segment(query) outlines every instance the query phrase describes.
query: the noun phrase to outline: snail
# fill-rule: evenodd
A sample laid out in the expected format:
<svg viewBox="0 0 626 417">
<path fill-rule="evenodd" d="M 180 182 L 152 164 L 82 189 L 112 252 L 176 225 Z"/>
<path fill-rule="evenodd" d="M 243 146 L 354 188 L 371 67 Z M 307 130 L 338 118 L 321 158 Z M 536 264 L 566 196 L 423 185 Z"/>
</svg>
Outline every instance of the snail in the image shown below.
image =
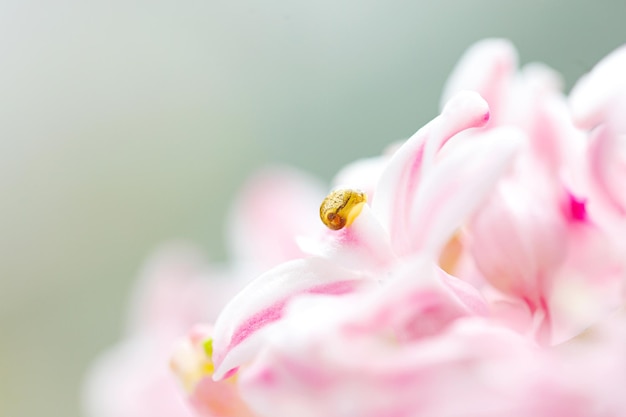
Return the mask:
<svg viewBox="0 0 626 417">
<path fill-rule="evenodd" d="M 333 230 L 339 230 L 347 226 L 350 226 L 359 214 L 367 200 L 367 195 L 363 192 L 359 190 L 349 189 L 339 189 L 331 191 L 329 195 L 325 197 L 320 207 L 320 216 L 323 223 L 329 228 Z"/>
</svg>

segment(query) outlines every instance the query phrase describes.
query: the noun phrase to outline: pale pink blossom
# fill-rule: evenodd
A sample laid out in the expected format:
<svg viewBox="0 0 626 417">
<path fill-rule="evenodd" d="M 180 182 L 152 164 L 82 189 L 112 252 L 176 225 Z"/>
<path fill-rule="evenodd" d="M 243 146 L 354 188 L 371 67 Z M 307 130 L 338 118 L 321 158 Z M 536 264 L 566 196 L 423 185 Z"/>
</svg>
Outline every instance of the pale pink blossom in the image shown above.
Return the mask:
<svg viewBox="0 0 626 417">
<path fill-rule="evenodd" d="M 580 79 L 573 89 L 569 99 L 574 120 L 581 128 L 592 129 L 587 160 L 590 177 L 590 190 L 598 200 L 597 207 L 599 211 L 610 219 L 609 227 L 621 234 L 624 230 L 626 215 L 626 196 L 623 178 L 626 173 L 626 117 L 626 80 L 623 74 L 626 70 L 626 44 L 613 52 L 601 61 L 591 72 Z"/>
<path fill-rule="evenodd" d="M 206 320 L 210 313 L 210 307 L 207 303 L 212 297 L 209 281 L 203 275 L 206 267 L 195 252 L 185 247 L 169 247 L 159 252 L 147 266 L 134 294 L 128 336 L 124 340 L 101 356 L 94 364 L 87 379 L 85 397 L 85 412 L 91 417 L 138 417 L 142 416 L 169 417 L 193 416 L 191 409 L 181 398 L 179 385 L 172 378 L 167 364 L 170 356 L 173 342 L 198 320 Z"/>
<path fill-rule="evenodd" d="M 210 416 L 223 387 L 236 392 L 236 404 L 246 404 L 245 413 L 261 416 L 347 417 L 464 416 L 580 416 L 617 417 L 626 414 L 626 403 L 620 390 L 626 383 L 626 319 L 617 312 L 625 303 L 626 250 L 618 231 L 624 231 L 623 195 L 624 85 L 619 76 L 624 66 L 623 48 L 610 55 L 577 86 L 569 99 L 562 93 L 557 73 L 537 63 L 518 70 L 515 48 L 505 40 L 486 40 L 472 47 L 458 65 L 446 86 L 441 114 L 392 151 L 342 170 L 335 183 L 350 188 L 362 187 L 369 198 L 354 221 L 342 230 L 315 231 L 297 238 L 300 246 L 310 256 L 280 264 L 254 279 L 225 306 L 211 330 L 194 342 L 193 335 L 185 340 L 195 354 L 174 356 L 177 369 L 191 367 L 180 377 L 193 376 L 196 388 L 189 394 L 196 409 Z M 587 97 L 593 99 L 591 105 L 576 104 Z M 199 345 L 212 347 L 197 354 Z M 237 415 L 231 409 L 222 415 Z"/>
<path fill-rule="evenodd" d="M 586 132 L 576 127 L 556 74 L 545 66 L 532 64 L 517 72 L 515 50 L 508 42 L 501 40 L 486 40 L 470 48 L 455 70 L 446 88 L 447 94 L 458 89 L 472 89 L 491 99 L 492 111 L 496 116 L 489 128 L 505 125 L 516 129 L 527 138 L 527 144 L 518 155 L 512 170 L 498 184 L 495 192 L 473 217 L 459 238 L 471 252 L 471 258 L 479 273 L 502 297 L 495 295 L 497 312 L 512 326 L 531 332 L 541 343 L 558 343 L 575 335 L 598 318 L 620 305 L 624 271 L 624 261 L 610 240 L 610 226 L 593 206 L 597 202 L 584 170 L 586 155 L 592 152 Z M 597 66 L 606 73 L 608 65 L 604 61 Z M 616 52 L 606 59 L 614 65 Z M 595 79 L 592 74 L 586 78 L 591 82 Z"/>
<path fill-rule="evenodd" d="M 477 94 L 462 93 L 454 97 L 439 117 L 419 131 L 395 152 L 380 177 L 371 211 L 367 205 L 351 227 L 341 230 L 323 242 L 325 246 L 321 256 L 295 261 L 278 267 L 260 276 L 233 299 L 222 312 L 215 326 L 214 362 L 216 366 L 216 376 L 221 377 L 254 357 L 263 338 L 262 331 L 282 317 L 284 309 L 290 299 L 301 294 L 331 294 L 338 295 L 367 290 L 379 284 L 385 275 L 385 270 L 393 267 L 397 259 L 420 252 L 429 255 L 436 254 L 468 215 L 487 194 L 513 155 L 518 144 L 517 137 L 504 130 L 494 131 L 481 140 L 459 146 L 437 162 L 437 152 L 449 138 L 466 129 L 485 125 L 489 115 L 487 105 Z"/>
<path fill-rule="evenodd" d="M 282 332 L 273 334 L 257 359 L 241 376 L 240 384 L 243 396 L 263 416 L 345 417 L 357 415 L 366 417 L 409 416 L 483 417 L 512 416 L 618 417 L 624 414 L 626 403 L 622 392 L 626 377 L 624 318 L 608 326 L 601 326 L 583 338 L 553 350 L 541 349 L 519 334 L 480 318 L 460 317 L 431 337 L 401 342 L 392 337 L 392 329 L 387 326 L 363 329 L 357 325 L 369 317 L 368 310 L 344 311 L 352 306 L 327 305 L 317 302 L 315 308 L 295 304 L 294 309 L 302 308 L 302 312 L 292 314 L 293 322 L 288 319 Z M 302 331 L 302 323 L 314 323 L 309 331 Z M 396 309 L 411 307 L 401 303 Z"/>
<path fill-rule="evenodd" d="M 177 341 L 186 334 L 191 326 L 199 322 L 212 322 L 229 299 L 251 279 L 266 269 L 290 259 L 304 255 L 295 243 L 299 234 L 315 234 L 315 230 L 322 227 L 315 219 L 316 205 L 323 196 L 322 188 L 314 179 L 293 169 L 283 168 L 272 168 L 261 171 L 245 184 L 230 212 L 231 216 L 227 226 L 230 239 L 231 260 L 228 266 L 208 265 L 194 249 L 178 245 L 170 246 L 158 252 L 148 264 L 134 292 L 126 338 L 99 358 L 94 364 L 87 378 L 84 403 L 87 415 L 91 417 L 176 417 L 191 416 L 193 412 L 184 399 L 184 391 L 171 374 L 168 364 Z M 198 387 L 199 392 L 207 392 L 208 382 Z M 192 393 L 196 387 L 188 387 Z"/>
</svg>

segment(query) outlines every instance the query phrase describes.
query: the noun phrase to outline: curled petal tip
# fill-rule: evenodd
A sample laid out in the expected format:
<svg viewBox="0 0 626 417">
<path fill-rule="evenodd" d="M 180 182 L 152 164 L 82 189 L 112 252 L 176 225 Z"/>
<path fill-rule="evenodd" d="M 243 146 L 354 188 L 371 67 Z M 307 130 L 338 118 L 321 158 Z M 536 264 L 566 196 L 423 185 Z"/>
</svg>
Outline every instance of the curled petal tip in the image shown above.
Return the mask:
<svg viewBox="0 0 626 417">
<path fill-rule="evenodd" d="M 490 120 L 490 109 L 488 103 L 481 95 L 474 91 L 465 90 L 457 93 L 446 103 L 442 112 L 443 116 L 458 118 L 464 121 L 465 128 L 474 127 L 482 127 Z"/>
<path fill-rule="evenodd" d="M 456 93 L 467 89 L 479 92 L 494 108 L 499 108 L 508 84 L 517 66 L 517 51 L 511 42 L 505 39 L 492 38 L 480 41 L 470 47 L 458 63 L 448 80 L 444 89 L 441 102 L 442 105 Z"/>
<path fill-rule="evenodd" d="M 581 77 L 570 93 L 569 100 L 570 107 L 574 121 L 579 127 L 587 129 L 591 128 L 605 120 L 610 112 L 619 102 L 619 97 L 626 97 L 626 79 L 623 75 L 626 71 L 626 45 L 623 45 L 605 57 L 587 74 Z"/>
</svg>

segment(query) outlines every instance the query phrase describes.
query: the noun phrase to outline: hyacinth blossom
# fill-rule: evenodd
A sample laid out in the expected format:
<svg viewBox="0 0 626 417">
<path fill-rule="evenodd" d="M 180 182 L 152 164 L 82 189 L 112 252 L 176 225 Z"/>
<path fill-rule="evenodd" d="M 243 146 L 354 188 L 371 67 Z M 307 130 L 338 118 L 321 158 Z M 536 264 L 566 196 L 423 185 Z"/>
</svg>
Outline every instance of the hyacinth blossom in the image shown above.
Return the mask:
<svg viewBox="0 0 626 417">
<path fill-rule="evenodd" d="M 314 179 L 293 169 L 275 167 L 258 173 L 243 186 L 230 210 L 231 216 L 227 224 L 231 261 L 226 265 L 208 264 L 196 248 L 180 243 L 169 244 L 156 252 L 146 265 L 133 293 L 125 338 L 106 352 L 95 362 L 86 379 L 84 401 L 85 415 L 91 417 L 189 417 L 194 415 L 192 409 L 180 394 L 180 385 L 172 376 L 168 363 L 178 341 L 192 329 L 191 334 L 200 334 L 201 328 L 193 328 L 194 323 L 214 321 L 222 307 L 253 277 L 265 270 L 290 259 L 304 256 L 291 236 L 299 234 L 315 234 L 323 227 L 314 218 L 317 203 L 323 196 L 323 187 Z M 278 224 L 272 228 L 272 234 L 268 234 L 268 226 Z M 282 210 L 276 210 L 274 204 L 279 204 Z M 178 350 L 184 350 L 186 345 L 182 343 Z"/>
<path fill-rule="evenodd" d="M 173 356 L 172 366 L 187 390 L 192 407 L 202 416 L 374 416 L 621 416 L 626 414 L 626 401 L 620 388 L 626 386 L 626 319 L 622 310 L 625 295 L 626 249 L 622 239 L 626 225 L 626 80 L 626 46 L 614 51 L 578 82 L 568 97 L 562 93 L 558 74 L 540 63 L 518 69 L 515 49 L 505 40 L 485 40 L 473 46 L 460 61 L 444 89 L 441 114 L 402 143 L 394 145 L 382 156 L 349 165 L 337 175 L 334 189 L 321 206 L 322 221 L 336 229 L 294 234 L 292 238 L 306 255 L 281 264 L 259 275 L 228 302 L 213 325 L 194 327 Z"/>
</svg>

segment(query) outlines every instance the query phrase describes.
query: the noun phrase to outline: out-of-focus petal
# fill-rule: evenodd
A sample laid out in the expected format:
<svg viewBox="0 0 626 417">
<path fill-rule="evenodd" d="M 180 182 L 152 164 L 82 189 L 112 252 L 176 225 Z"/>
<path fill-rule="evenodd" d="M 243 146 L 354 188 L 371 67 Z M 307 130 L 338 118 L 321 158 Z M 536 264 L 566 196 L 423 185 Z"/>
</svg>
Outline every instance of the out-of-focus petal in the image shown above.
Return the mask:
<svg viewBox="0 0 626 417">
<path fill-rule="evenodd" d="M 159 249 L 146 264 L 132 294 L 129 333 L 151 329 L 164 333 L 174 334 L 183 331 L 197 320 L 207 316 L 206 298 L 211 295 L 211 284 L 207 276 L 208 266 L 198 250 L 188 245 L 181 243 L 172 243 Z"/>
<path fill-rule="evenodd" d="M 192 417 L 192 413 L 181 393 L 181 389 L 173 378 L 167 365 L 170 353 L 171 339 L 160 339 L 151 334 L 142 334 L 134 337 L 113 348 L 95 362 L 86 379 L 84 401 L 85 413 L 91 417 Z"/>
<path fill-rule="evenodd" d="M 604 318 L 623 305 L 626 285 L 626 261 L 623 257 L 623 248 L 612 243 L 610 235 L 594 224 L 580 223 L 568 229 L 567 235 L 568 249 L 567 257 L 554 278 L 554 287 L 551 292 L 550 311 L 553 330 L 552 343 L 556 344 L 570 339 Z"/>
<path fill-rule="evenodd" d="M 464 90 L 476 91 L 486 100 L 491 111 L 492 123 L 498 123 L 506 105 L 511 84 L 515 75 L 517 64 L 517 53 L 515 47 L 506 39 L 487 39 L 478 42 L 468 49 L 460 60 L 450 76 L 444 88 L 441 100 L 441 109 L 457 93 Z"/>
<path fill-rule="evenodd" d="M 580 127 L 590 129 L 605 120 L 615 104 L 620 104 L 618 100 L 626 94 L 626 53 L 626 45 L 620 47 L 605 57 L 593 68 L 591 72 L 581 77 L 570 93 L 570 105 L 574 120 Z M 626 104 L 621 101 L 621 105 Z"/>
<path fill-rule="evenodd" d="M 390 272 L 388 281 L 378 294 L 372 292 L 370 300 L 360 306 L 361 311 L 351 327 L 352 331 L 359 330 L 376 334 L 392 331 L 395 340 L 402 343 L 436 335 L 441 332 L 458 318 L 465 316 L 487 316 L 488 308 L 484 299 L 477 289 L 455 277 L 451 276 L 436 266 L 427 255 L 413 260 L 398 263 Z"/>
<path fill-rule="evenodd" d="M 523 402 L 530 379 L 523 372 L 531 374 L 539 369 L 535 364 L 529 369 L 535 351 L 519 336 L 504 329 L 490 326 L 481 321 L 461 321 L 439 336 L 399 345 L 388 339 L 378 338 L 374 340 L 350 335 L 332 336 L 322 339 L 292 341 L 289 345 L 271 345 L 242 376 L 241 383 L 242 394 L 261 415 L 316 417 L 345 417 L 350 416 L 373 417 L 404 416 L 455 416 L 466 415 L 490 417 L 501 415 L 525 416 L 523 412 L 513 413 L 524 406 Z"/>
<path fill-rule="evenodd" d="M 525 130 L 529 139 L 534 158 L 546 168 L 553 171 L 555 175 L 561 175 L 560 171 L 570 156 L 569 149 L 577 145 L 576 139 L 582 140 L 582 133 L 577 131 L 572 122 L 566 100 L 561 90 L 561 81 L 558 75 L 550 68 L 541 64 L 535 63 L 526 65 L 516 77 L 513 91 L 508 106 L 507 116 L 503 123 L 517 126 Z"/>
<path fill-rule="evenodd" d="M 375 189 L 380 176 L 389 160 L 388 156 L 380 156 L 371 158 L 361 159 L 349 164 L 339 171 L 333 180 L 333 189 L 342 188 L 358 189 L 366 193 L 368 197 L 368 201 L 372 201 L 374 197 Z"/>
<path fill-rule="evenodd" d="M 529 177 L 538 181 L 530 182 L 518 177 L 502 182 L 493 196 L 474 217 L 469 227 L 471 251 L 478 267 L 490 283 L 504 293 L 524 299 L 536 308 L 539 304 L 541 297 L 545 296 L 551 285 L 548 279 L 560 265 L 566 254 L 567 242 L 563 237 L 566 233 L 566 222 L 562 215 L 558 201 L 558 196 L 554 196 L 548 179 L 544 179 L 536 172 Z"/>
<path fill-rule="evenodd" d="M 626 196 L 624 184 L 624 178 L 626 178 L 626 132 L 621 133 L 615 130 L 611 124 L 598 127 L 591 135 L 588 157 L 589 168 L 592 182 L 596 189 L 599 198 L 621 217 L 626 216 Z"/>
<path fill-rule="evenodd" d="M 212 361 L 212 327 L 208 325 L 196 325 L 191 331 L 188 336 L 180 341 L 174 350 L 170 365 L 173 371 L 178 377 L 187 392 L 189 400 L 198 416 L 207 417 L 249 417 L 253 415 L 239 395 L 239 391 L 235 377 L 230 378 L 219 381 L 213 381 L 212 376 L 214 369 L 214 365 Z"/>
<path fill-rule="evenodd" d="M 185 245 L 177 244 L 165 246 L 147 265 L 142 278 L 138 284 L 132 300 L 130 333 L 126 339 L 106 353 L 94 364 L 86 379 L 85 410 L 89 417 L 183 417 L 192 415 L 188 408 L 181 389 L 173 378 L 167 364 L 176 339 L 183 336 L 193 324 L 214 319 L 218 311 L 239 288 L 236 282 L 228 279 L 220 272 L 209 269 L 196 251 Z"/>
<path fill-rule="evenodd" d="M 213 360 L 216 367 L 215 378 L 220 379 L 229 372 L 252 358 L 258 349 L 262 330 L 282 317 L 286 304 L 294 297 L 301 294 L 320 294 L 339 295 L 352 292 L 368 284 L 364 275 L 342 268 L 327 260 L 316 258 L 309 258 L 289 262 L 279 266 L 258 277 L 247 286 L 224 308 L 215 325 L 215 336 Z"/>
<path fill-rule="evenodd" d="M 304 256 L 296 242 L 296 236 L 308 236 L 320 233 L 323 227 L 319 220 L 319 205 L 325 195 L 323 186 L 315 179 L 301 172 L 291 168 L 273 168 L 258 172 L 244 186 L 230 212 L 227 234 L 235 267 L 243 268 L 242 273 L 256 275 L 285 261 Z"/>
</svg>

